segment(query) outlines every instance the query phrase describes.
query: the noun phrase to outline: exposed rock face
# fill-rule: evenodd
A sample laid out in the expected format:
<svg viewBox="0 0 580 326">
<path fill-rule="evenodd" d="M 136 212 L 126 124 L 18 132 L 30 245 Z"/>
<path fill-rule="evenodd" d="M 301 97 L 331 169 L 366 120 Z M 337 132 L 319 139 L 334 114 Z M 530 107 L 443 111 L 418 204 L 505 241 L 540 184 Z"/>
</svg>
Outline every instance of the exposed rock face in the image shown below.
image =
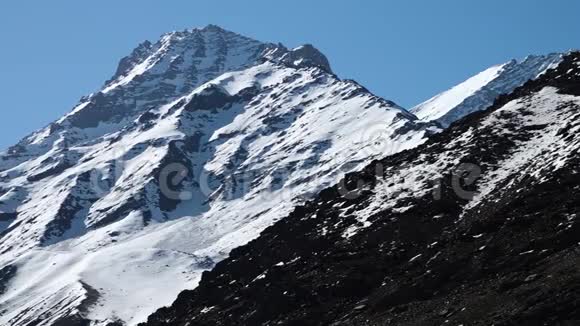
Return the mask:
<svg viewBox="0 0 580 326">
<path fill-rule="evenodd" d="M 299 68 L 310 67 L 317 67 L 329 73 L 333 73 L 329 62 L 325 55 L 323 54 L 311 44 L 306 44 L 291 50 L 289 50 L 282 45 L 278 45 L 277 47 L 267 50 L 264 54 L 264 58 L 293 67 Z"/>
<path fill-rule="evenodd" d="M 205 273 L 196 290 L 183 292 L 172 306 L 157 311 L 146 325 L 440 325 L 575 325 L 580 323 L 580 272 L 578 268 L 580 227 L 577 219 L 580 213 L 580 52 L 565 55 L 560 65 L 498 100 L 488 110 L 470 115 L 419 147 L 371 163 L 363 171 L 349 174 L 339 185 L 324 190 L 313 200 L 295 209 L 290 215 L 264 231 L 261 236 L 247 245 L 236 249 L 210 272 Z"/>
</svg>

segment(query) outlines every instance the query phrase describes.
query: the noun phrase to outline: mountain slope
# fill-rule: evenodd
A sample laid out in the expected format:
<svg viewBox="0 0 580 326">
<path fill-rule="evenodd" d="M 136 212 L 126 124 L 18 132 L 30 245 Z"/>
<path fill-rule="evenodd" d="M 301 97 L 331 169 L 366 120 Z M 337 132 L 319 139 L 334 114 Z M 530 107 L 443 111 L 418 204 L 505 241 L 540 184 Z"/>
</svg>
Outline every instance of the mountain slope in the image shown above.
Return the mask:
<svg viewBox="0 0 580 326">
<path fill-rule="evenodd" d="M 515 89 L 531 79 L 535 79 L 548 69 L 553 67 L 561 61 L 562 54 L 552 54 L 544 56 L 529 56 L 520 62 L 513 60 L 504 64 L 492 67 L 480 73 L 447 91 L 446 91 L 409 110 L 424 121 L 436 121 L 445 127 L 471 113 L 488 108 L 499 95 L 511 93 Z"/>
<path fill-rule="evenodd" d="M 28 137 L 0 156 L 0 324 L 17 326 L 64 325 L 135 325 L 160 307 L 171 304 L 182 290 L 194 288 L 204 272 L 226 257 L 231 250 L 255 238 L 265 228 L 292 211 L 294 207 L 340 179 L 344 174 L 364 167 L 370 160 L 417 146 L 440 128 L 421 121 L 392 102 L 376 97 L 360 85 L 334 76 L 327 59 L 310 44 L 290 50 L 282 46 L 258 42 L 214 26 L 167 34 L 156 44 L 145 42 L 121 61 L 117 73 L 100 91 L 85 98 L 70 114 Z"/>
<path fill-rule="evenodd" d="M 524 325 L 576 325 L 580 320 L 580 273 L 577 267 L 580 230 L 577 218 L 580 213 L 580 155 L 580 51 L 565 55 L 558 67 L 529 82 L 509 95 L 500 97 L 491 108 L 465 118 L 419 147 L 373 162 L 362 171 L 348 174 L 340 184 L 324 190 L 315 199 L 297 208 L 287 217 L 265 230 L 260 237 L 245 246 L 236 249 L 210 272 L 205 273 L 197 290 L 183 292 L 171 307 L 162 309 L 149 318 L 147 325 Z"/>
</svg>

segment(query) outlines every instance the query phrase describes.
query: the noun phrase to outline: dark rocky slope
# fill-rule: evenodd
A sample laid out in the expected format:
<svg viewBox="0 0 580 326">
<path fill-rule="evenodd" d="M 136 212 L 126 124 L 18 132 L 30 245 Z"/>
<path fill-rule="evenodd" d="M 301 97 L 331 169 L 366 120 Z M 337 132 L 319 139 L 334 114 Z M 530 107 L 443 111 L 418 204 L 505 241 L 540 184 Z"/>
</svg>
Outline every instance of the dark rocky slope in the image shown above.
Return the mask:
<svg viewBox="0 0 580 326">
<path fill-rule="evenodd" d="M 580 116 L 580 75 L 580 53 L 570 53 L 557 69 L 501 98 L 489 110 L 466 117 L 420 147 L 374 162 L 361 172 L 348 175 L 342 184 L 325 190 L 313 201 L 296 209 L 291 215 L 263 232 L 260 238 L 232 252 L 230 257 L 205 274 L 198 288 L 181 294 L 172 307 L 161 309 L 149 319 L 148 325 L 574 325 L 580 324 L 580 226 L 577 222 L 580 206 L 579 136 Z"/>
</svg>

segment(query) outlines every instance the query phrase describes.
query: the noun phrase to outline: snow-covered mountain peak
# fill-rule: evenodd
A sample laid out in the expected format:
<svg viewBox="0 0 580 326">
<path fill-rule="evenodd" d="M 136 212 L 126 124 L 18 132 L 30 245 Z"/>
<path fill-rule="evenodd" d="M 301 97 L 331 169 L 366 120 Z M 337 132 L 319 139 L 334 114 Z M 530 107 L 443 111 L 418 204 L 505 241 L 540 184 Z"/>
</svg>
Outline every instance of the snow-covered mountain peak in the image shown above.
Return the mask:
<svg viewBox="0 0 580 326">
<path fill-rule="evenodd" d="M 445 127 L 463 117 L 473 112 L 485 109 L 493 104 L 494 100 L 501 94 L 507 94 L 531 79 L 535 79 L 547 70 L 556 66 L 561 62 L 563 55 L 559 53 L 545 55 L 531 55 L 520 61 L 512 60 L 506 63 L 489 68 L 458 85 L 440 94 L 413 108 L 411 112 L 424 121 L 436 121 Z"/>
<path fill-rule="evenodd" d="M 0 155 L 0 312 L 0 325 L 29 326 L 31 321 L 42 320 L 38 325 L 135 325 L 161 306 L 170 304 L 181 290 L 195 287 L 203 272 L 227 256 L 231 250 L 257 237 L 261 231 L 322 189 L 374 159 L 414 147 L 439 130 L 433 123 L 421 121 L 395 104 L 374 95 L 355 82 L 342 80 L 332 73 L 326 57 L 310 44 L 290 50 L 282 45 L 264 43 L 212 26 L 165 34 L 157 43 L 144 42 L 120 63 L 115 76 L 99 91 L 84 98 L 70 113 Z"/>
<path fill-rule="evenodd" d="M 330 65 L 326 57 L 312 45 L 308 44 L 289 50 L 283 44 L 264 43 L 222 28 L 216 25 L 209 25 L 205 27 L 173 32 L 164 34 L 158 42 L 154 44 L 148 41 L 141 44 L 128 56 L 122 59 L 114 77 L 106 83 L 103 92 L 108 93 L 120 86 L 124 86 L 138 77 L 149 75 L 163 75 L 165 83 L 180 82 L 178 86 L 182 86 L 184 77 L 197 77 L 198 82 L 202 82 L 201 76 L 195 76 L 194 71 L 188 75 L 182 75 L 187 71 L 213 68 L 215 72 L 237 70 L 254 64 L 261 59 L 268 59 L 299 67 L 316 66 L 330 72 Z M 206 81 L 212 78 L 202 78 Z"/>
<path fill-rule="evenodd" d="M 44 154 L 55 148 L 55 142 L 60 140 L 69 146 L 81 143 L 131 127 L 138 118 L 148 112 L 177 99 L 191 92 L 201 85 L 228 72 L 242 70 L 269 61 L 285 67 L 302 68 L 316 67 L 327 72 L 331 71 L 326 57 L 312 46 L 307 45 L 290 50 L 281 44 L 266 43 L 255 40 L 224 29 L 215 25 L 209 25 L 205 27 L 166 33 L 155 43 L 146 41 L 137 46 L 129 55 L 121 60 L 113 77 L 107 81 L 101 90 L 82 98 L 72 111 L 49 126 L 29 136 L 8 151 L 9 155 L 0 160 L 0 171 L 13 167 L 36 155 Z"/>
</svg>

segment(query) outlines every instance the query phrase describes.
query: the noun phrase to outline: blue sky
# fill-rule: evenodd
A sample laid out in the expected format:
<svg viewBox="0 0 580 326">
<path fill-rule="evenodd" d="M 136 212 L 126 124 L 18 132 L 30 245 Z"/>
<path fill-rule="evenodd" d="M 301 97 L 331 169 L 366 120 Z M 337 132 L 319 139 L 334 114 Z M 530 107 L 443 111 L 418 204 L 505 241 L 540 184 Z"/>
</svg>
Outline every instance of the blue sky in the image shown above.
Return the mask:
<svg viewBox="0 0 580 326">
<path fill-rule="evenodd" d="M 579 0 L 500 0 L 473 1 L 459 0 L 327 1 L 323 0 L 263 1 L 176 1 L 118 0 L 85 1 L 71 0 L 43 1 L 18 0 L 0 2 L 0 149 L 11 145 L 27 134 L 58 118 L 71 109 L 81 96 L 97 90 L 113 73 L 119 60 L 144 39 L 155 40 L 164 32 L 212 24 L 264 41 L 281 42 L 290 47 L 311 42 L 328 56 L 336 73 L 342 77 L 355 79 L 377 94 L 394 101 L 405 107 L 410 107 L 452 86 L 489 66 L 524 56 L 580 48 Z"/>
</svg>

